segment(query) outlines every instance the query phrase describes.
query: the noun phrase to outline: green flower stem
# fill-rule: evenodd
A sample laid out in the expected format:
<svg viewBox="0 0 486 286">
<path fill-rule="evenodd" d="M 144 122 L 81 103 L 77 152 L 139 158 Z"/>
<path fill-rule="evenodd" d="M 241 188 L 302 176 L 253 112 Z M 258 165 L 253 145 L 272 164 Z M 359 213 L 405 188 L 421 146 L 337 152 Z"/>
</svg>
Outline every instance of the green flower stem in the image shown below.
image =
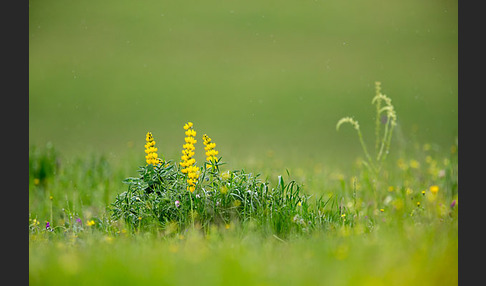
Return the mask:
<svg viewBox="0 0 486 286">
<path fill-rule="evenodd" d="M 393 132 L 393 128 L 391 128 L 387 139 L 386 140 L 386 150 L 382 158 L 382 163 L 386 158 L 386 157 L 389 152 L 390 147 L 391 143 L 392 134 Z"/>
<path fill-rule="evenodd" d="M 385 147 L 385 142 L 387 141 L 390 122 L 389 118 L 387 116 L 387 124 L 385 125 L 385 129 L 383 137 L 381 141 L 381 145 L 380 150 L 377 156 L 376 161 L 379 162 L 381 157 L 383 153 L 384 145 Z"/>
<path fill-rule="evenodd" d="M 380 121 L 380 117 L 381 101 L 379 97 L 381 92 L 381 83 L 379 82 L 375 82 L 376 98 L 377 98 L 376 111 L 375 130 L 375 136 L 376 140 L 375 147 L 375 152 L 377 152 L 379 144 L 379 138 L 381 122 Z"/>
<path fill-rule="evenodd" d="M 371 157 L 369 154 L 364 141 L 361 133 L 359 128 L 356 128 L 360 142 L 361 145 L 367 159 L 370 165 L 370 166 L 374 171 L 375 169 L 375 167 Z"/>
<path fill-rule="evenodd" d="M 189 191 L 190 200 L 191 204 L 191 213 L 190 211 L 191 221 L 191 222 L 193 229 L 195 224 L 194 222 L 194 218 L 193 205 L 192 192 Z"/>
</svg>

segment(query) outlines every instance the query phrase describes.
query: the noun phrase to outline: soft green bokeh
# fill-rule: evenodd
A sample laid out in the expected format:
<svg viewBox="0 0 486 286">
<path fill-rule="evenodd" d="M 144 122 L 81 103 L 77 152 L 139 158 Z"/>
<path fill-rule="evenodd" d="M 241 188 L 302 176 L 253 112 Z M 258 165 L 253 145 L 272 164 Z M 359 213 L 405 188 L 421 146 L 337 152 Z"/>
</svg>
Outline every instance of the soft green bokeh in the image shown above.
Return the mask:
<svg viewBox="0 0 486 286">
<path fill-rule="evenodd" d="M 95 232 L 88 237 L 62 240 L 48 239 L 39 235 L 30 243 L 29 280 L 30 285 L 115 285 L 332 285 L 340 286 L 349 285 L 458 285 L 458 273 L 457 240 L 444 238 L 457 235 L 457 229 L 450 229 L 436 222 L 433 226 L 408 228 L 406 236 L 395 228 L 376 231 L 368 235 L 340 235 L 336 232 L 305 238 L 299 237 L 283 242 L 273 236 L 263 237 L 256 233 L 239 234 L 231 230 L 224 230 L 205 238 L 192 231 L 182 238 L 166 238 L 149 235 L 131 237 L 123 234 L 119 237 L 105 236 Z"/>
<path fill-rule="evenodd" d="M 449 206 L 457 197 L 458 73 L 458 1 L 443 0 L 377 1 L 340 0 L 286 1 L 53 1 L 46 1 L 29 1 L 29 144 L 38 148 L 28 154 L 33 163 L 29 187 L 29 224 L 34 218 L 41 224 L 29 229 L 29 282 L 33 285 L 190 285 L 457 285 L 458 244 L 457 209 Z M 363 208 L 375 221 L 372 231 L 364 233 L 368 225 L 340 229 L 338 223 L 309 237 L 293 237 L 285 241 L 257 232 L 239 232 L 232 229 L 223 234 L 203 237 L 188 232 L 183 239 L 156 234 L 115 233 L 86 226 L 87 219 L 103 219 L 105 209 L 126 186 L 120 181 L 137 173 L 137 167 L 144 164 L 145 133 L 153 132 L 160 155 L 169 160 L 179 160 L 184 138 L 183 124 L 192 120 L 197 131 L 196 158 L 199 165 L 204 161 L 202 134 L 207 133 L 216 143 L 227 170 L 247 168 L 274 183 L 279 174 L 287 178 L 286 170 L 311 195 L 336 195 L 347 208 L 352 201 L 354 176 L 359 178 L 358 198 Z M 349 125 L 336 130 L 336 122 L 345 115 L 357 119 L 369 148 L 373 150 L 375 81 L 382 82 L 382 92 L 392 99 L 398 118 L 386 171 L 377 198 L 361 173 L 363 169 L 355 160 L 363 154 L 355 131 Z M 439 184 L 441 201 L 429 202 L 420 193 L 431 184 Z M 34 152 L 47 146 L 59 152 L 53 158 Z M 82 219 L 84 230 L 71 237 L 76 217 Z M 409 187 L 422 202 L 421 209 L 405 194 Z M 46 232 L 45 224 L 48 219 L 57 232 Z M 410 167 L 413 159 L 421 163 L 419 168 Z M 452 171 L 439 176 L 449 163 Z M 370 208 L 374 202 L 385 211 Z M 68 221 L 70 232 L 61 231 Z"/>
<path fill-rule="evenodd" d="M 308 158 L 328 163 L 357 157 L 361 152 L 355 133 L 346 127 L 336 133 L 335 124 L 343 116 L 353 116 L 359 120 L 366 140 L 373 144 L 373 107 L 370 103 L 374 93 L 374 81 L 382 81 L 383 93 L 392 98 L 397 111 L 400 133 L 406 142 L 412 137 L 448 148 L 458 135 L 458 32 L 457 1 L 373 1 L 59 1 L 29 1 L 29 143 L 42 145 L 50 141 L 67 156 L 87 150 L 109 151 L 112 157 L 122 157 L 137 148 L 141 151 L 147 131 L 152 131 L 162 152 L 175 159 L 183 142 L 183 123 L 193 121 L 199 136 L 207 132 L 218 145 L 222 155 L 229 161 L 241 159 L 243 164 L 272 152 L 277 158 L 297 164 Z"/>
</svg>

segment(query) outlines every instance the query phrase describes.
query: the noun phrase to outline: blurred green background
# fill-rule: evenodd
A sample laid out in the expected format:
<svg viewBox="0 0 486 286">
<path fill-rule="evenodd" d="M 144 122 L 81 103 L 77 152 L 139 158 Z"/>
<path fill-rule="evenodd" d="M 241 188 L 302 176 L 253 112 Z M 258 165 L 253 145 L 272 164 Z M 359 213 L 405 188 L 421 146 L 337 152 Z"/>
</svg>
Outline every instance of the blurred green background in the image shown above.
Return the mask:
<svg viewBox="0 0 486 286">
<path fill-rule="evenodd" d="M 417 140 L 447 150 L 458 136 L 458 2 L 445 0 L 367 1 L 98 1 L 29 1 L 29 140 L 31 145 L 44 145 L 50 141 L 65 157 L 94 151 L 104 153 L 115 161 L 134 155 L 143 163 L 145 134 L 151 130 L 162 154 L 168 159 L 178 160 L 184 141 L 183 124 L 193 121 L 199 138 L 196 147 L 202 148 L 202 134 L 207 133 L 216 144 L 221 156 L 235 168 L 268 158 L 277 158 L 291 167 L 310 161 L 329 165 L 346 163 L 363 153 L 355 132 L 349 125 L 335 131 L 336 122 L 343 116 L 352 116 L 359 121 L 370 149 L 374 142 L 374 108 L 371 104 L 375 81 L 382 81 L 382 92 L 392 98 L 398 117 L 399 126 L 395 132 L 402 145 Z M 195 159 L 204 158 L 201 151 Z"/>
</svg>

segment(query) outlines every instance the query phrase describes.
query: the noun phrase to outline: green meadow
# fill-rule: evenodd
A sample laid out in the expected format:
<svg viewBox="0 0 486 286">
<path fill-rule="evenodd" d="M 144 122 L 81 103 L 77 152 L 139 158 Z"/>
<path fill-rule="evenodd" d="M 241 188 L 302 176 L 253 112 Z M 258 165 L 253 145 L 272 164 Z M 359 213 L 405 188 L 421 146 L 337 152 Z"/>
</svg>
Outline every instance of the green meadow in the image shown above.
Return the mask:
<svg viewBox="0 0 486 286">
<path fill-rule="evenodd" d="M 458 281 L 458 1 L 371 1 L 120 1 L 29 1 L 29 284 L 34 285 L 398 285 L 456 285 Z"/>
</svg>

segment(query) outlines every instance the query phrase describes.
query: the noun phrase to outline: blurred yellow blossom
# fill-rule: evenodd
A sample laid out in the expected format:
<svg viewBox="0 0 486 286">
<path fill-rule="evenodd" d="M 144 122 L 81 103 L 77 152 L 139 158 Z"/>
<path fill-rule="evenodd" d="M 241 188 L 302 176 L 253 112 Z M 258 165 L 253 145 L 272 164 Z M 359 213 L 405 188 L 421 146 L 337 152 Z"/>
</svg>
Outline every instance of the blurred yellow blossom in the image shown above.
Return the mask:
<svg viewBox="0 0 486 286">
<path fill-rule="evenodd" d="M 224 180 L 226 180 L 230 178 L 231 176 L 229 171 L 224 171 L 226 172 L 221 173 L 221 178 Z"/>
<path fill-rule="evenodd" d="M 435 185 L 431 185 L 429 189 L 432 194 L 437 194 L 437 193 L 439 190 L 439 186 Z"/>
<path fill-rule="evenodd" d="M 420 167 L 420 163 L 416 160 L 413 159 L 409 161 L 409 164 L 410 168 L 414 169 L 418 169 Z"/>
<path fill-rule="evenodd" d="M 399 160 L 398 158 L 397 165 L 400 169 L 405 171 L 406 170 L 407 170 L 409 166 L 407 164 L 404 160 L 400 158 Z"/>
</svg>

